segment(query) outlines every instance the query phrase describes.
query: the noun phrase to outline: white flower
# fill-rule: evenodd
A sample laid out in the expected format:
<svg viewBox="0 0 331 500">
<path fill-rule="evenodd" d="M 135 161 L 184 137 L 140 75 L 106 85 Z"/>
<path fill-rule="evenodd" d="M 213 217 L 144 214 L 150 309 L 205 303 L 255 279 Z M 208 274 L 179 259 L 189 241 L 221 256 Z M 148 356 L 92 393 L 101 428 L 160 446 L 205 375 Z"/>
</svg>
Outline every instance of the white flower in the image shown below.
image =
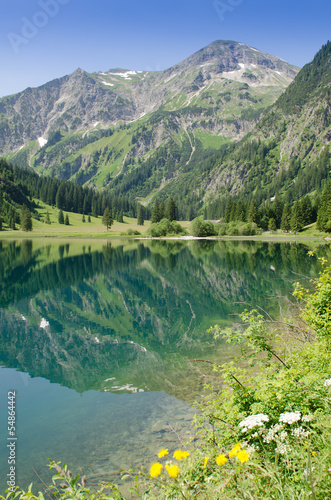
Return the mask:
<svg viewBox="0 0 331 500">
<path fill-rule="evenodd" d="M 286 431 L 282 431 L 279 436 L 279 440 L 282 442 L 284 442 L 287 436 L 287 432 Z"/>
<path fill-rule="evenodd" d="M 287 452 L 290 452 L 291 450 L 291 448 L 287 445 L 283 443 L 279 443 L 275 451 L 280 454 L 283 455 Z"/>
<path fill-rule="evenodd" d="M 289 412 L 281 413 L 280 415 L 279 422 L 281 422 L 291 424 L 301 419 L 301 412 L 297 411 L 293 412 Z"/>
<path fill-rule="evenodd" d="M 263 422 L 267 422 L 270 420 L 269 419 L 268 415 L 262 414 L 257 414 L 255 415 L 249 416 L 239 423 L 239 427 L 243 427 L 242 431 L 245 432 L 249 429 L 253 429 L 254 427 L 259 426 L 259 427 L 264 425 Z"/>
<path fill-rule="evenodd" d="M 309 422 L 313 420 L 314 418 L 315 417 L 311 414 L 307 414 L 309 415 L 303 415 L 301 420 L 304 422 Z"/>
<path fill-rule="evenodd" d="M 279 430 L 283 429 L 283 426 L 279 424 L 275 424 L 270 428 L 263 441 L 267 443 L 269 443 L 274 440 L 276 435 Z"/>
<path fill-rule="evenodd" d="M 294 437 L 301 438 L 306 438 L 308 437 L 310 433 L 309 431 L 306 431 L 300 426 L 292 430 L 292 432 L 291 432 Z"/>
<path fill-rule="evenodd" d="M 324 383 L 324 386 L 327 387 L 331 386 L 331 377 L 330 379 L 326 379 Z"/>
</svg>

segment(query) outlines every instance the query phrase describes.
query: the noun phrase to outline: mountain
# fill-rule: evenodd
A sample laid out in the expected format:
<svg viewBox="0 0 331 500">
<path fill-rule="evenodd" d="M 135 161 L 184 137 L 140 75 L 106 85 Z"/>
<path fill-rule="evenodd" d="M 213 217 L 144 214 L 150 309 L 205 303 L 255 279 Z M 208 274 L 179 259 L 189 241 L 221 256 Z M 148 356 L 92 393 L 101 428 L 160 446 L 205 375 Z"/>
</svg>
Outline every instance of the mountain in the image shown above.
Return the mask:
<svg viewBox="0 0 331 500">
<path fill-rule="evenodd" d="M 212 199 L 216 189 L 220 193 L 255 195 L 259 202 L 268 197 L 283 194 L 290 202 L 324 187 L 330 168 L 331 114 L 331 43 L 327 42 L 316 55 L 313 60 L 302 69 L 291 84 L 269 109 L 264 112 L 261 118 L 252 131 L 238 143 L 236 149 L 224 157 L 222 163 L 217 161 L 211 174 L 202 187 L 206 199 Z"/>
<path fill-rule="evenodd" d="M 116 194 L 125 194 L 146 203 L 160 191 L 169 192 L 185 178 L 196 175 L 198 165 L 205 164 L 221 146 L 239 140 L 254 128 L 263 111 L 277 99 L 297 75 L 298 69 L 282 60 L 241 43 L 229 41 L 216 41 L 169 69 L 159 72 L 145 72 L 117 69 L 90 74 L 80 69 L 70 75 L 57 79 L 42 86 L 0 99 L 0 152 L 17 164 L 29 165 L 39 172 L 64 179 L 71 179 L 79 183 L 112 190 Z"/>
</svg>

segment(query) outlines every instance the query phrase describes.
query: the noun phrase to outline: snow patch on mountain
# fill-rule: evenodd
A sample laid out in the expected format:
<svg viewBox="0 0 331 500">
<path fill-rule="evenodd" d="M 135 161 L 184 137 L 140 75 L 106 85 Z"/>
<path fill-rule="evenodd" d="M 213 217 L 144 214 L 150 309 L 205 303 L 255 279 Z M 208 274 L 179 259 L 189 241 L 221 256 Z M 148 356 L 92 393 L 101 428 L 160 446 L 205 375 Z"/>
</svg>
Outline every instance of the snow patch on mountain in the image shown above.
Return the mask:
<svg viewBox="0 0 331 500">
<path fill-rule="evenodd" d="M 36 140 L 38 140 L 39 146 L 41 148 L 46 145 L 48 141 L 42 137 L 40 137 Z"/>
</svg>

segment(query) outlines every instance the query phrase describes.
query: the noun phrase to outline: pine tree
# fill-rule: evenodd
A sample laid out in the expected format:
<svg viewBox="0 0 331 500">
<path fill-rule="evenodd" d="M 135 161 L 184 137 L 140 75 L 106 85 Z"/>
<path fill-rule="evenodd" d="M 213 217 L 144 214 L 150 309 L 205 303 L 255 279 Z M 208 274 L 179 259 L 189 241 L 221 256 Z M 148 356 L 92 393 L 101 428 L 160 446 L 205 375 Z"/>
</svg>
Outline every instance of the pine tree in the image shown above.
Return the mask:
<svg viewBox="0 0 331 500">
<path fill-rule="evenodd" d="M 49 212 L 47 210 L 46 215 L 45 223 L 50 225 L 51 223 Z"/>
<path fill-rule="evenodd" d="M 247 222 L 251 222 L 256 224 L 259 225 L 260 221 L 260 216 L 258 208 L 256 203 L 254 199 L 252 199 L 247 211 Z"/>
<path fill-rule="evenodd" d="M 268 226 L 269 231 L 272 231 L 273 232 L 277 230 L 277 227 L 275 219 L 273 217 L 269 219 Z"/>
<path fill-rule="evenodd" d="M 308 195 L 305 196 L 305 197 L 300 200 L 300 203 L 303 220 L 304 226 L 312 223 L 313 221 L 313 208 L 311 202 L 311 201 Z"/>
<path fill-rule="evenodd" d="M 23 231 L 32 231 L 32 218 L 30 210 L 24 205 L 23 206 L 21 210 L 20 224 Z"/>
<path fill-rule="evenodd" d="M 225 211 L 225 222 L 228 223 L 229 223 L 231 219 L 231 215 L 233 206 L 233 202 L 231 198 L 230 198 L 226 206 Z"/>
<path fill-rule="evenodd" d="M 84 213 L 82 217 L 82 222 L 85 223 L 86 221 Z"/>
<path fill-rule="evenodd" d="M 91 221 L 91 217 L 92 216 L 88 215 L 88 220 L 89 224 Z"/>
<path fill-rule="evenodd" d="M 159 215 L 161 221 L 163 218 L 167 217 L 166 213 L 166 209 L 165 202 L 162 198 L 160 205 L 159 206 Z"/>
<path fill-rule="evenodd" d="M 291 227 L 291 208 L 289 204 L 290 203 L 286 203 L 284 207 L 281 222 L 281 229 L 286 232 L 290 231 Z"/>
<path fill-rule="evenodd" d="M 111 227 L 114 221 L 110 211 L 108 207 L 108 205 L 105 209 L 102 219 L 102 224 L 106 226 L 108 232 L 108 228 Z"/>
<path fill-rule="evenodd" d="M 292 231 L 297 232 L 301 231 L 304 226 L 300 203 L 296 200 L 295 202 L 292 209 L 291 222 L 291 227 Z"/>
<path fill-rule="evenodd" d="M 115 219 L 116 221 L 120 223 L 124 223 L 123 216 L 123 211 L 121 210 L 118 212 L 117 213 Z"/>
<path fill-rule="evenodd" d="M 65 225 L 70 225 L 69 218 L 68 214 L 66 214 L 64 222 Z"/>
<path fill-rule="evenodd" d="M 165 212 L 165 217 L 171 221 L 177 220 L 177 207 L 175 202 L 173 198 L 170 198 L 167 203 L 166 209 Z"/>
<path fill-rule="evenodd" d="M 138 202 L 137 213 L 137 224 L 140 225 L 144 225 L 144 207 L 140 204 Z"/>
<path fill-rule="evenodd" d="M 322 231 L 331 231 L 331 181 L 328 182 L 323 192 L 321 197 L 320 206 L 318 212 L 317 224 L 317 228 Z"/>
<path fill-rule="evenodd" d="M 284 206 L 282 201 L 281 200 L 278 195 L 276 195 L 272 208 L 273 213 L 277 228 L 280 228 L 281 224 L 282 215 Z"/>
<path fill-rule="evenodd" d="M 62 210 L 59 210 L 58 219 L 58 223 L 60 224 L 64 224 L 64 215 Z"/>
<path fill-rule="evenodd" d="M 156 223 L 160 221 L 161 220 L 160 215 L 159 204 L 158 199 L 156 199 L 153 208 L 151 218 L 151 223 Z"/>
<path fill-rule="evenodd" d="M 3 221 L 1 215 L 0 217 L 0 231 L 4 230 L 3 229 Z"/>
</svg>

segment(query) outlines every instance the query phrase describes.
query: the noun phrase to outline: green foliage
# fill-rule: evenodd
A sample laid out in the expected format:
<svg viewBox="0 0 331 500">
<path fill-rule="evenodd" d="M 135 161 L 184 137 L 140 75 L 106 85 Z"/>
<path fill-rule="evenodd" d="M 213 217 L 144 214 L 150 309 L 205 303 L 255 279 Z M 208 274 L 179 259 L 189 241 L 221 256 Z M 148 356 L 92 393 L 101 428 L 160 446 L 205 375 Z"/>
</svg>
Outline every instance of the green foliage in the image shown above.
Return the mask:
<svg viewBox="0 0 331 500">
<path fill-rule="evenodd" d="M 23 206 L 21 210 L 20 222 L 21 228 L 24 231 L 32 231 L 32 218 L 31 213 L 28 208 L 24 205 Z"/>
<path fill-rule="evenodd" d="M 199 218 L 194 219 L 191 225 L 191 231 L 194 236 L 199 237 L 203 237 L 214 236 L 217 234 L 215 226 L 212 222 L 203 220 L 202 217 L 197 217 Z"/>
<path fill-rule="evenodd" d="M 144 208 L 139 202 L 137 210 L 137 224 L 140 225 L 144 225 Z"/>
<path fill-rule="evenodd" d="M 66 214 L 64 222 L 65 225 L 70 225 L 69 217 L 68 214 Z"/>
<path fill-rule="evenodd" d="M 232 222 L 228 223 L 222 222 L 217 224 L 218 234 L 220 236 L 226 236 L 224 235 L 233 236 L 251 236 L 262 233 L 262 230 L 255 223 L 251 222 L 244 223 L 242 222 Z"/>
<path fill-rule="evenodd" d="M 86 486 L 87 480 L 86 475 L 80 476 L 81 475 L 74 476 L 68 468 L 67 464 L 59 465 L 62 463 L 50 460 L 49 469 L 55 469 L 56 473 L 52 476 L 52 485 L 48 487 L 45 493 L 39 492 L 36 496 L 32 492 L 32 483 L 26 491 L 16 487 L 14 492 L 8 491 L 6 498 L 0 495 L 0 500 L 8 500 L 15 498 L 22 500 L 44 500 L 47 498 L 56 498 L 60 500 L 125 500 L 117 486 L 111 483 L 105 483 L 95 490 Z"/>
<path fill-rule="evenodd" d="M 329 180 L 322 194 L 319 210 L 318 209 L 317 225 L 318 229 L 324 231 L 331 232 L 331 180 Z"/>
<path fill-rule="evenodd" d="M 146 233 L 154 237 L 160 237 L 169 235 L 173 234 L 174 235 L 183 235 L 187 234 L 185 230 L 179 223 L 175 221 L 171 221 L 165 218 L 160 221 L 160 222 L 152 224 L 151 225 Z"/>
<path fill-rule="evenodd" d="M 106 207 L 102 218 L 102 224 L 106 226 L 108 232 L 108 228 L 111 227 L 114 221 L 111 213 L 108 207 Z"/>
<path fill-rule="evenodd" d="M 151 218 L 151 223 L 154 224 L 160 222 L 161 218 L 161 216 L 160 205 L 158 200 L 156 197 L 153 208 Z"/>
<path fill-rule="evenodd" d="M 58 223 L 60 224 L 64 224 L 64 215 L 62 210 L 60 208 L 58 216 Z"/>
</svg>

